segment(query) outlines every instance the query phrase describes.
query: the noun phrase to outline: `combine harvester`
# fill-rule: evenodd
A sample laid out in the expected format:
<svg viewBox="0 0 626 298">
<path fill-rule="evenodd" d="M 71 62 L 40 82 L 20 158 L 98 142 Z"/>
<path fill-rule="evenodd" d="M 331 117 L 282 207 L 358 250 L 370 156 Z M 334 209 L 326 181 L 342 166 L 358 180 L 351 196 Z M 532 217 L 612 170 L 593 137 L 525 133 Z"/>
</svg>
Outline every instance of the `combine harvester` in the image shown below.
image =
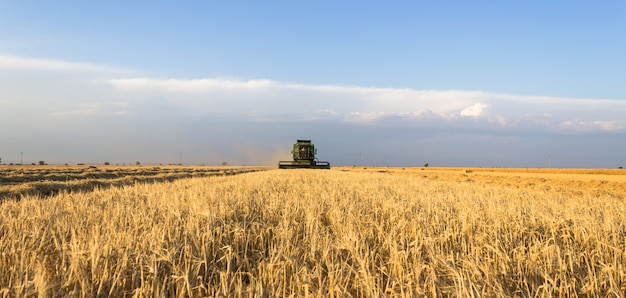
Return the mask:
<svg viewBox="0 0 626 298">
<path fill-rule="evenodd" d="M 311 142 L 311 140 L 298 140 L 293 146 L 293 148 L 291 152 L 293 156 L 293 161 L 279 161 L 279 169 L 296 169 L 300 168 L 323 169 L 330 169 L 330 163 L 327 161 L 318 161 L 315 157 L 317 151 L 314 146 Z"/>
</svg>

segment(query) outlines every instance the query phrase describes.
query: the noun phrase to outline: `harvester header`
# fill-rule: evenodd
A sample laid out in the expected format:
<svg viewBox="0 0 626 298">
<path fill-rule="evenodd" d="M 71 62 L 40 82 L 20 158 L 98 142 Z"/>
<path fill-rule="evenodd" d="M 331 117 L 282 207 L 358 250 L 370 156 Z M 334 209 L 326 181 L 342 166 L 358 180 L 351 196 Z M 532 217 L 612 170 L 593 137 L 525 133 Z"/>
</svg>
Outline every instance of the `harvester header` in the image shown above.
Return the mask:
<svg viewBox="0 0 626 298">
<path fill-rule="evenodd" d="M 327 161 L 318 161 L 315 157 L 317 151 L 313 143 L 309 140 L 299 140 L 293 145 L 293 148 L 291 152 L 293 157 L 293 161 L 280 161 L 278 165 L 280 169 L 312 168 L 313 169 L 330 169 L 330 163 Z"/>
</svg>

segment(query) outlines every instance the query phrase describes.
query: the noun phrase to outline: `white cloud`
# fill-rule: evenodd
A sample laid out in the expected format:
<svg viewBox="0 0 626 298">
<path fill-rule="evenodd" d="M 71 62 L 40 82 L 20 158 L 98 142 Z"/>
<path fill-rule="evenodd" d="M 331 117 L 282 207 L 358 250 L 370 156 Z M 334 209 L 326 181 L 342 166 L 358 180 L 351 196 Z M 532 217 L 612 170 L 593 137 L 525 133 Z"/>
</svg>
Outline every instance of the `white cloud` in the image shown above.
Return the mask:
<svg viewBox="0 0 626 298">
<path fill-rule="evenodd" d="M 495 125 L 520 127 L 532 123 L 536 125 L 548 125 L 554 130 L 562 129 L 588 131 L 590 127 L 606 131 L 619 131 L 625 128 L 617 122 L 626 110 L 626 101 L 601 99 L 581 99 L 501 94 L 478 91 L 440 90 L 421 90 L 332 85 L 307 85 L 261 79 L 253 80 L 242 80 L 222 78 L 185 79 L 162 79 L 143 77 L 96 79 L 104 73 L 114 77 L 109 68 L 88 64 L 0 55 L 0 66 L 8 71 L 15 69 L 37 71 L 50 70 L 49 82 L 54 82 L 58 71 L 97 72 L 86 76 L 95 79 L 87 83 L 76 80 L 66 85 L 42 88 L 37 95 L 34 90 L 19 89 L 11 90 L 15 97 L 30 98 L 44 106 L 54 106 L 53 116 L 78 116 L 105 112 L 109 114 L 141 115 L 139 109 L 153 111 L 163 104 L 169 109 L 162 112 L 187 111 L 196 115 L 226 114 L 239 115 L 254 111 L 256 121 L 288 121 L 303 120 L 342 119 L 347 122 L 364 123 L 380 122 L 398 118 L 425 121 L 429 119 L 443 120 L 453 123 L 461 117 L 482 118 Z M 77 106 L 88 100 L 95 101 L 94 107 L 82 108 Z M 62 97 L 51 98 L 55 92 Z M 10 89 L 13 84 L 2 84 Z M 10 99 L 0 98 L 6 104 Z"/>
<path fill-rule="evenodd" d="M 251 102 L 263 100 L 272 102 L 279 98 L 284 107 L 292 109 L 302 106 L 320 106 L 314 110 L 335 110 L 336 112 L 349 113 L 355 110 L 359 112 L 387 111 L 392 113 L 413 112 L 428 110 L 441 114 L 450 113 L 468 106 L 487 94 L 483 92 L 467 91 L 444 91 L 382 88 L 351 86 L 325 85 L 311 85 L 297 84 L 267 80 L 248 80 L 244 81 L 224 78 L 185 80 L 173 79 L 130 78 L 105 80 L 105 82 L 117 90 L 148 94 L 174 94 L 181 95 L 180 100 L 184 102 L 186 97 L 189 103 L 210 103 L 224 99 Z M 204 96 L 202 101 L 198 101 L 198 96 Z"/>
<path fill-rule="evenodd" d="M 561 122 L 557 127 L 562 128 L 568 131 L 579 132 L 591 132 L 595 131 L 616 132 L 626 132 L 626 121 L 621 120 L 597 121 L 585 121 L 578 119 L 574 119 Z"/>
<path fill-rule="evenodd" d="M 51 59 L 29 58 L 3 54 L 0 54 L 0 69 L 11 70 L 43 71 L 65 71 L 84 72 L 113 73 L 130 72 L 124 69 L 99 65 L 95 64 L 85 63 L 69 62 Z"/>
<path fill-rule="evenodd" d="M 30 88 L 21 80 L 14 85 L 9 75 L 4 78 L 5 94 L 0 94 L 0 105 L 15 106 L 17 98 L 32 104 L 35 110 L 39 107 L 48 109 L 50 116 L 63 117 L 94 115 L 134 115 L 138 117 L 152 113 L 169 113 L 173 117 L 186 117 L 193 113 L 195 118 L 217 114 L 245 117 L 259 121 L 309 121 L 330 119 L 356 123 L 376 123 L 400 119 L 420 121 L 421 126 L 446 121 L 448 128 L 453 126 L 464 117 L 479 119 L 500 127 L 543 126 L 550 130 L 585 131 L 594 130 L 611 132 L 626 130 L 620 120 L 626 112 L 626 100 L 582 99 L 502 94 L 479 91 L 445 90 L 423 90 L 331 85 L 308 85 L 262 79 L 244 80 L 224 78 L 178 79 L 163 79 L 147 77 L 124 77 L 124 72 L 112 72 L 111 68 L 92 64 L 28 58 L 0 54 L 0 67 L 9 73 L 13 71 L 32 72 L 48 71 L 47 75 L 39 73 L 37 79 L 46 83 L 37 85 L 40 89 Z M 74 77 L 60 79 L 58 74 L 67 71 L 84 74 L 78 79 Z M 468 123 L 459 122 L 466 130 Z"/>
<path fill-rule="evenodd" d="M 490 105 L 482 103 L 477 103 L 464 109 L 460 112 L 461 117 L 462 116 L 473 117 L 480 117 L 485 115 L 486 111 L 490 106 Z"/>
<path fill-rule="evenodd" d="M 98 65 L 0 55 L 0 106 L 3 110 L 0 125 L 4 127 L 20 127 L 19 131 L 9 131 L 4 139 L 36 140 L 53 135 L 53 141 L 62 144 L 91 139 L 107 144 L 109 150 L 122 150 L 130 141 L 143 150 L 155 150 L 155 144 L 172 144 L 158 150 L 180 152 L 179 146 L 224 146 L 235 138 L 248 139 L 318 137 L 332 136 L 343 142 L 354 142 L 356 138 L 368 138 L 373 134 L 399 140 L 429 136 L 473 134 L 487 137 L 493 134 L 522 138 L 534 135 L 549 134 L 558 135 L 626 133 L 626 99 L 588 99 L 502 94 L 482 91 L 442 90 L 423 90 L 334 85 L 300 84 L 263 79 L 243 80 L 229 78 L 171 79 L 132 76 L 125 72 Z M 226 154 L 233 150 L 221 148 Z"/>
<path fill-rule="evenodd" d="M 52 117 L 59 117 L 78 116 L 82 116 L 84 117 L 93 115 L 98 111 L 94 109 L 79 109 L 77 110 L 58 111 L 48 114 Z"/>
<path fill-rule="evenodd" d="M 339 113 L 332 109 L 320 109 L 315 111 L 315 112 L 321 114 L 327 114 L 335 116 L 339 115 Z"/>
<path fill-rule="evenodd" d="M 363 123 L 371 123 L 384 118 L 391 115 L 391 113 L 381 112 L 383 111 L 371 112 L 360 112 L 357 111 L 346 114 L 344 120 L 348 122 Z"/>
<path fill-rule="evenodd" d="M 331 115 L 339 117 L 349 122 L 361 123 L 381 121 L 392 118 L 436 119 L 454 122 L 460 117 L 480 118 L 499 126 L 514 126 L 519 129 L 528 124 L 548 126 L 555 131 L 561 128 L 571 129 L 578 126 L 558 125 L 559 122 L 572 121 L 577 118 L 588 122 L 617 120 L 626 110 L 626 101 L 621 100 L 564 98 L 540 96 L 527 96 L 492 93 L 481 91 L 441 90 L 423 90 L 332 85 L 309 85 L 267 80 L 243 80 L 219 78 L 197 79 L 192 80 L 141 78 L 123 78 L 104 81 L 119 92 L 126 94 L 128 98 L 165 96 L 178 105 L 189 109 L 237 113 L 254 111 L 259 119 L 277 121 L 276 117 L 284 117 L 283 120 L 324 119 L 319 117 L 320 111 L 332 111 Z M 618 125 L 606 126 L 602 129 L 614 131 L 623 129 Z"/>
<path fill-rule="evenodd" d="M 180 93 L 200 93 L 220 91 L 236 91 L 241 92 L 244 90 L 257 90 L 268 89 L 278 84 L 270 80 L 250 80 L 246 81 L 232 80 L 220 78 L 190 79 L 191 80 L 172 79 L 136 78 L 118 78 L 105 80 L 105 82 L 117 89 L 127 91 L 133 91 L 144 92 L 148 90 L 155 92 Z"/>
</svg>

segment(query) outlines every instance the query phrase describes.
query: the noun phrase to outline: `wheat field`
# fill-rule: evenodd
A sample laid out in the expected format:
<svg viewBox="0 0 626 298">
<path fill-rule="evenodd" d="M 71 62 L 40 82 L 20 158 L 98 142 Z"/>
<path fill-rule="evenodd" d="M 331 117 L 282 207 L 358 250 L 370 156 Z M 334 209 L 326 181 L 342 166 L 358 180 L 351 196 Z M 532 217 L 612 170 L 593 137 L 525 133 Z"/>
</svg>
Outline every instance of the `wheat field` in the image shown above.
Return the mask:
<svg viewBox="0 0 626 298">
<path fill-rule="evenodd" d="M 109 296 L 146 297 L 552 297 L 622 297 L 626 291 L 626 175 L 622 172 L 581 173 L 577 172 L 471 169 L 402 169 L 349 167 L 330 170 L 273 170 L 225 176 L 195 177 L 155 183 L 141 182 L 80 191 L 61 191 L 46 197 L 30 194 L 0 202 L 0 296 L 5 297 L 40 296 L 98 297 Z"/>
</svg>

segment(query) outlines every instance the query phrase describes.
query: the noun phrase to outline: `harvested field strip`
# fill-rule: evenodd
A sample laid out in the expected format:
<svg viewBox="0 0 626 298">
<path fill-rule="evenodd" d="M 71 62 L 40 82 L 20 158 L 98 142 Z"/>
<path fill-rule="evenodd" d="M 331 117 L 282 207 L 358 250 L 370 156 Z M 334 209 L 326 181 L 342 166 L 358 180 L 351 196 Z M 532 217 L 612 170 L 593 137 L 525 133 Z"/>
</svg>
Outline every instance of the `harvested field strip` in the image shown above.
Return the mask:
<svg viewBox="0 0 626 298">
<path fill-rule="evenodd" d="M 114 186 L 122 186 L 137 183 L 147 183 L 170 182 L 178 179 L 198 177 L 221 176 L 233 175 L 264 170 L 260 168 L 210 167 L 180 167 L 170 168 L 152 167 L 106 168 L 102 169 L 93 166 L 89 167 L 75 168 L 53 167 L 40 169 L 36 167 L 28 168 L 0 168 L 0 200 L 8 198 L 20 198 L 26 195 L 44 197 L 48 197 L 63 192 L 91 191 L 97 188 L 106 188 Z"/>
</svg>

